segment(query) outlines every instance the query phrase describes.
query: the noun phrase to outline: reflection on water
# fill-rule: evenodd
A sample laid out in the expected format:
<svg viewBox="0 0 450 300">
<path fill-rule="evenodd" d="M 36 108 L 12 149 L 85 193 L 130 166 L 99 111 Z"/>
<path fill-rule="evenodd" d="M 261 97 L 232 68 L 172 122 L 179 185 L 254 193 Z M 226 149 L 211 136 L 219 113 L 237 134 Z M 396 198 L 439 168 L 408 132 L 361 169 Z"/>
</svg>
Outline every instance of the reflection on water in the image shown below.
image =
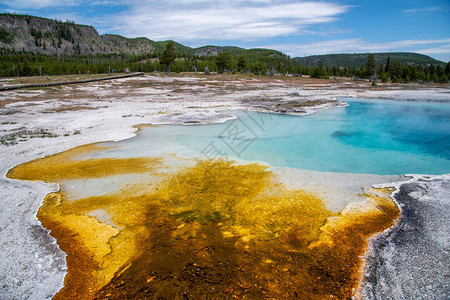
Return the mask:
<svg viewBox="0 0 450 300">
<path fill-rule="evenodd" d="M 334 131 L 331 136 L 334 137 L 340 138 L 343 137 L 353 137 L 361 134 L 360 132 L 350 131 Z"/>
</svg>

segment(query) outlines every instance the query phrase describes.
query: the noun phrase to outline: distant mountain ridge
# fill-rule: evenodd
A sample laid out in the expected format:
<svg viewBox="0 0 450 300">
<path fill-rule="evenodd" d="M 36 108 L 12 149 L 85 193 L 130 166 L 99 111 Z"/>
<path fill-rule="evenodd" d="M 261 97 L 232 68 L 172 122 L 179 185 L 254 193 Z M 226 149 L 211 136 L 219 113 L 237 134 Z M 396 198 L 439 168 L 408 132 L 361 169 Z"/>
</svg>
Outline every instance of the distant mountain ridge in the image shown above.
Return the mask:
<svg viewBox="0 0 450 300">
<path fill-rule="evenodd" d="M 3 13 L 0 17 L 0 49 L 31 52 L 52 55 L 77 55 L 116 54 L 126 54 L 137 55 L 159 53 L 163 51 L 169 41 L 161 41 L 157 42 L 144 37 L 134 38 L 127 38 L 119 35 L 109 34 L 100 35 L 94 27 L 86 25 L 75 24 L 75 22 L 55 20 L 27 15 Z M 181 56 L 214 56 L 223 51 L 227 51 L 235 55 L 240 55 L 289 59 L 287 55 L 279 51 L 268 49 L 246 49 L 230 46 L 216 46 L 210 45 L 197 48 L 193 48 L 174 42 L 175 47 Z M 328 54 L 294 58 L 293 60 L 303 65 L 316 66 L 321 62 L 325 66 L 335 66 L 359 67 L 367 62 L 367 54 Z M 397 61 L 412 64 L 422 64 L 426 65 L 433 64 L 445 65 L 445 63 L 425 55 L 414 53 L 375 53 L 375 64 L 385 64 L 389 55 L 392 61 Z"/>
<path fill-rule="evenodd" d="M 316 55 L 304 57 L 297 57 L 292 59 L 303 65 L 316 66 L 321 63 L 325 66 L 337 66 L 354 67 L 358 68 L 367 63 L 367 57 L 369 53 L 358 53 L 354 54 L 336 54 Z M 387 52 L 385 53 L 374 53 L 375 63 L 377 65 L 382 64 L 386 64 L 387 58 L 390 57 L 391 61 L 397 61 L 402 63 L 426 65 L 446 65 L 446 63 L 432 58 L 426 55 L 408 52 Z"/>
</svg>

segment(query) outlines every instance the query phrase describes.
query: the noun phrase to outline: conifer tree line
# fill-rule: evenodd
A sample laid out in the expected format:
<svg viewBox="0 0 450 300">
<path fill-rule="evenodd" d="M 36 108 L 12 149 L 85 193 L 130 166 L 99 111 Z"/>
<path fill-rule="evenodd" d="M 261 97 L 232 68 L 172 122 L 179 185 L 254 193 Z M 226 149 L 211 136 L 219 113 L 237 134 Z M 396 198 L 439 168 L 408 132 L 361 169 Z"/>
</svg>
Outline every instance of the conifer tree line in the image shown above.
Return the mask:
<svg viewBox="0 0 450 300">
<path fill-rule="evenodd" d="M 48 75 L 63 75 L 83 73 L 94 73 L 123 72 L 125 68 L 129 68 L 132 72 L 203 72 L 207 70 L 211 72 L 249 73 L 272 76 L 278 74 L 289 74 L 293 76 L 307 75 L 316 78 L 348 77 L 358 79 L 367 79 L 384 82 L 391 81 L 395 83 L 424 82 L 447 83 L 450 76 L 450 61 L 446 66 L 438 65 L 424 65 L 399 62 L 388 58 L 384 64 L 375 64 L 374 54 L 368 54 L 367 63 L 359 67 L 325 66 L 320 62 L 317 66 L 303 65 L 295 61 L 286 55 L 270 55 L 263 49 L 257 52 L 248 52 L 234 53 L 226 51 L 220 51 L 217 55 L 203 56 L 185 54 L 179 55 L 174 47 L 173 43 L 169 42 L 163 52 L 157 52 L 139 55 L 120 54 L 74 55 L 48 55 L 22 51 L 0 50 L 0 77 Z M 39 45 L 43 33 L 37 30 L 33 30 L 32 35 L 35 39 L 35 43 Z M 61 39 L 71 39 L 70 32 L 62 27 L 59 33 Z"/>
</svg>

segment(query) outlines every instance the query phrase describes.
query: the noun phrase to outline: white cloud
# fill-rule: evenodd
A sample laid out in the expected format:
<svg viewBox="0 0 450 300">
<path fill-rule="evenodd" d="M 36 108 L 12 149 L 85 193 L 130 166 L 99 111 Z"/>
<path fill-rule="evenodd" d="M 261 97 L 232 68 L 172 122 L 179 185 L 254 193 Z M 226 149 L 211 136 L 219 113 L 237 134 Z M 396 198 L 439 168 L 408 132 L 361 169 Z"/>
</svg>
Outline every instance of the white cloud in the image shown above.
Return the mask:
<svg viewBox="0 0 450 300">
<path fill-rule="evenodd" d="M 441 39 L 419 40 L 407 40 L 379 43 L 369 42 L 359 38 L 349 39 L 322 41 L 305 44 L 292 44 L 274 45 L 262 46 L 265 48 L 270 48 L 280 50 L 293 57 L 302 56 L 336 53 L 354 53 L 377 52 L 399 51 L 414 52 L 430 55 L 435 54 L 441 54 L 438 58 L 447 62 L 450 57 L 450 38 Z M 431 48 L 422 49 L 422 45 Z"/>
<path fill-rule="evenodd" d="M 98 0 L 94 1 L 90 1 L 89 4 L 91 6 L 114 6 L 123 4 L 123 1 L 117 0 Z"/>
<path fill-rule="evenodd" d="M 438 11 L 442 10 L 442 8 L 440 7 L 423 7 L 425 8 L 421 8 L 409 9 L 405 10 L 402 12 L 409 14 L 426 13 Z"/>
<path fill-rule="evenodd" d="M 74 6 L 79 4 L 79 1 L 73 0 L 14 0 L 0 0 L 0 4 L 2 4 L 14 9 L 39 9 L 47 7 L 55 7 Z"/>
<path fill-rule="evenodd" d="M 350 7 L 326 2 L 297 2 L 289 3 L 277 1 L 213 1 L 197 0 L 193 1 L 177 0 L 170 0 L 160 3 L 149 0 L 141 0 L 133 5 L 130 10 L 117 16 L 112 16 L 116 28 L 120 34 L 133 37 L 140 36 L 146 36 L 155 40 L 173 39 L 178 41 L 215 40 L 234 40 L 238 39 L 251 40 L 275 37 L 285 35 L 297 34 L 310 25 L 320 23 L 328 23 L 336 20 L 337 16 L 347 11 Z"/>
<path fill-rule="evenodd" d="M 418 51 L 418 52 L 428 54 L 449 54 L 450 52 L 450 44 L 439 47 L 434 48 L 430 48 L 424 49 Z"/>
<path fill-rule="evenodd" d="M 75 21 L 93 25 L 102 32 L 115 33 L 130 37 L 137 37 L 144 36 L 154 40 L 164 40 L 171 39 L 190 44 L 197 43 L 202 41 L 207 43 L 211 40 L 233 40 L 252 41 L 290 35 L 307 34 L 313 32 L 312 24 L 328 24 L 336 20 L 338 16 L 348 11 L 351 7 L 330 2 L 312 1 L 282 0 L 183 0 L 91 0 L 18 0 L 13 3 L 9 0 L 0 0 L 0 3 L 15 9 L 23 8 L 29 11 L 34 11 L 44 8 L 57 8 L 66 7 L 70 9 L 53 11 L 50 17 L 46 11 L 47 17 L 54 18 L 58 15 L 76 15 Z M 125 10 L 107 15 L 101 13 L 101 7 L 120 7 Z M 92 9 L 99 10 L 99 16 L 92 16 Z M 324 32 L 328 29 L 322 28 Z"/>
</svg>

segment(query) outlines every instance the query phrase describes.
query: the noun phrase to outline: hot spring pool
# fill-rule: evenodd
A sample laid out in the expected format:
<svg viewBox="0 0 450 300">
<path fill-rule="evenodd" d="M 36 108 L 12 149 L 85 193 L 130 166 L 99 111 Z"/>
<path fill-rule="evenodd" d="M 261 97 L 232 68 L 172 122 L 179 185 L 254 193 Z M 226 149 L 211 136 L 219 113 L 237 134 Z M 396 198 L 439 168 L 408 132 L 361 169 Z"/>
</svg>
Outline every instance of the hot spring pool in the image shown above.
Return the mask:
<svg viewBox="0 0 450 300">
<path fill-rule="evenodd" d="M 348 300 L 358 288 L 362 260 L 369 237 L 392 226 L 401 212 L 390 197 L 393 188 L 376 189 L 367 187 L 393 176 L 360 175 L 364 173 L 384 175 L 410 173 L 440 174 L 450 172 L 450 105 L 446 103 L 410 103 L 376 100 L 350 99 L 348 107 L 337 108 L 306 116 L 299 116 L 239 111 L 232 112 L 237 118 L 221 124 L 184 126 L 170 125 L 143 128 L 137 137 L 119 142 L 86 145 L 17 166 L 8 173 L 9 178 L 58 182 L 61 187 L 60 191 L 48 194 L 38 213 L 38 218 L 57 240 L 61 249 L 67 253 L 68 273 L 64 289 L 60 291 L 59 298 L 81 298 L 89 294 L 94 298 L 131 298 L 156 297 L 177 298 L 186 295 L 194 299 L 211 298 L 226 294 L 228 298 L 263 298 L 270 294 L 274 299 L 294 294 L 303 299 L 335 297 Z M 271 170 L 263 164 L 240 164 L 241 161 L 261 161 L 273 166 L 290 168 Z M 306 169 L 341 173 L 322 173 L 314 179 Z M 223 160 L 214 160 L 228 157 L 238 163 Z M 291 187 L 289 180 L 302 184 Z"/>
<path fill-rule="evenodd" d="M 133 157 L 155 155 L 174 152 L 187 157 L 205 156 L 213 159 L 221 157 L 266 162 L 272 166 L 289 167 L 318 171 L 376 174 L 382 175 L 393 174 L 444 174 L 450 172 L 450 103 L 416 102 L 406 102 L 379 100 L 344 99 L 350 106 L 336 108 L 305 116 L 237 111 L 231 112 L 238 118 L 221 124 L 195 125 L 188 126 L 176 125 L 167 125 L 145 128 L 139 137 L 113 144 L 118 147 L 97 155 L 125 157 Z"/>
</svg>

